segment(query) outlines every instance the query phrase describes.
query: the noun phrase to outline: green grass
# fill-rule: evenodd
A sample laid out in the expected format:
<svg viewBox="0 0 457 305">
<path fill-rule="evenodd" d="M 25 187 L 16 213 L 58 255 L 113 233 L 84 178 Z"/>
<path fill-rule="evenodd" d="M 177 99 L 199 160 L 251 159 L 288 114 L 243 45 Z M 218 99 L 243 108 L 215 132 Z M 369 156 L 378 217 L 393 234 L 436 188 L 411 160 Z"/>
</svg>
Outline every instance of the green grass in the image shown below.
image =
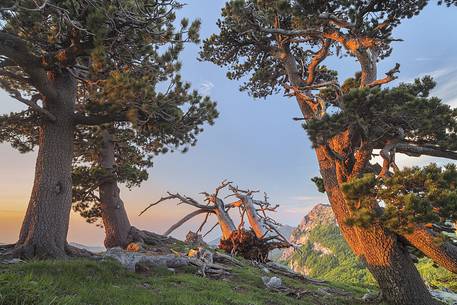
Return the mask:
<svg viewBox="0 0 457 305">
<path fill-rule="evenodd" d="M 449 289 L 453 291 L 457 291 L 457 275 L 452 273 L 445 269 L 440 267 L 437 267 L 430 259 L 422 258 L 416 266 L 424 279 L 432 288 L 445 288 Z"/>
<path fill-rule="evenodd" d="M 111 261 L 68 260 L 66 261 L 35 261 L 13 265 L 0 265 L 0 305 L 141 305 L 145 304 L 152 305 L 249 305 L 282 305 L 321 304 L 310 296 L 299 300 L 281 293 L 266 290 L 261 280 L 262 271 L 250 266 L 234 269 L 231 278 L 223 280 L 213 280 L 194 275 L 193 273 L 179 272 L 175 274 L 165 269 L 156 269 L 152 275 L 140 275 L 126 271 L 118 263 Z M 317 287 L 290 279 L 283 279 L 285 284 L 291 287 L 298 287 L 311 291 L 317 290 Z M 354 302 L 335 298 L 325 300 L 327 305 L 338 304 L 355 304 Z"/>
<path fill-rule="evenodd" d="M 294 262 L 300 266 L 304 266 L 310 271 L 309 276 L 326 280 L 343 287 L 349 285 L 361 287 L 368 289 L 374 289 L 376 285 L 373 277 L 352 252 L 342 237 L 339 228 L 335 225 L 320 225 L 309 232 L 309 238 L 307 243 L 301 247 L 300 251 L 296 251 L 289 260 Z M 322 255 L 313 250 L 312 244 L 316 242 L 331 250 L 334 255 Z"/>
</svg>

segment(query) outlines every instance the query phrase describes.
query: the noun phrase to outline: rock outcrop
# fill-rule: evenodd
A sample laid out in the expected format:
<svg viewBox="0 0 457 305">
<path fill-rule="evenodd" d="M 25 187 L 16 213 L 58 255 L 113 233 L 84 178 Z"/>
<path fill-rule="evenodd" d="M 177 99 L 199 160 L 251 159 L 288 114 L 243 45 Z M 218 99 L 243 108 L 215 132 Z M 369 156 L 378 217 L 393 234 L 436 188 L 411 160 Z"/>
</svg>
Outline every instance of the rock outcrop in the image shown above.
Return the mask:
<svg viewBox="0 0 457 305">
<path fill-rule="evenodd" d="M 315 228 L 320 225 L 336 225 L 336 220 L 330 205 L 320 203 L 313 207 L 313 209 L 305 216 L 298 226 L 298 227 L 293 230 L 289 239 L 292 244 L 301 245 L 305 245 L 308 241 L 309 237 L 309 233 Z M 280 259 L 280 260 L 285 261 L 293 254 L 294 250 L 292 247 L 288 249 L 284 250 Z M 326 248 L 321 245 L 316 243 L 313 247 L 318 251 L 324 254 L 331 254 L 331 250 Z"/>
</svg>

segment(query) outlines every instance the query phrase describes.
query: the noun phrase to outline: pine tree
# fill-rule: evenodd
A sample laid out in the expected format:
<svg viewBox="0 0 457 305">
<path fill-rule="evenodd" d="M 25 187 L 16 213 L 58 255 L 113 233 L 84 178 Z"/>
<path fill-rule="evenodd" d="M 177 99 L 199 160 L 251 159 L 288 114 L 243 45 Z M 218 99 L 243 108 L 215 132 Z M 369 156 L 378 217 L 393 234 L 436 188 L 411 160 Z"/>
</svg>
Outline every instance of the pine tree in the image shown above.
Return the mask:
<svg viewBox="0 0 457 305">
<path fill-rule="evenodd" d="M 313 143 L 322 177 L 314 180 L 327 194 L 343 235 L 355 254 L 363 260 L 378 282 L 387 301 L 392 304 L 435 304 L 406 250 L 407 242 L 453 272 L 457 272 L 457 257 L 454 246 L 448 242 L 438 243 L 420 242 L 434 240 L 434 234 L 419 221 L 406 235 L 378 221 L 369 221 L 362 226 L 350 221 L 360 208 L 366 209 L 373 215 L 383 209 L 377 199 L 359 208 L 343 191 L 345 183 L 357 183 L 369 171 L 378 179 L 385 179 L 395 167 L 395 152 L 413 156 L 428 155 L 450 158 L 455 158 L 455 111 L 440 103 L 440 99 L 427 97 L 434 83 L 429 77 L 409 85 L 404 84 L 390 90 L 380 88 L 395 79 L 399 69 L 398 63 L 380 80 L 377 76 L 377 62 L 389 56 L 392 50 L 391 42 L 397 40 L 392 35 L 393 30 L 402 20 L 419 14 L 428 1 L 308 1 L 234 0 L 228 2 L 222 11 L 222 19 L 218 21 L 220 32 L 205 41 L 201 57 L 220 66 L 228 66 L 228 79 L 248 79 L 240 88 L 258 99 L 284 90 L 287 95 L 295 97 L 303 115 L 304 125 Z M 321 64 L 331 55 L 355 57 L 362 70 L 341 84 L 335 72 Z M 383 168 L 369 164 L 376 149 L 380 149 L 384 159 Z"/>
<path fill-rule="evenodd" d="M 176 29 L 174 12 L 183 5 L 175 1 L 109 1 L 105 0 L 85 1 L 53 1 L 7 0 L 2 2 L 0 10 L 0 84 L 10 95 L 29 107 L 26 111 L 2 117 L 2 140 L 10 141 L 21 150 L 28 150 L 34 145 L 39 145 L 34 184 L 30 201 L 15 250 L 15 255 L 23 257 L 64 257 L 71 251 L 66 242 L 72 198 L 72 165 L 74 154 L 74 136 L 76 129 L 82 126 L 98 126 L 104 130 L 118 129 L 133 130 L 146 138 L 160 133 L 179 134 L 178 129 L 172 130 L 176 124 L 181 125 L 187 118 L 181 106 L 188 102 L 197 104 L 190 112 L 193 117 L 195 108 L 208 110 L 207 114 L 199 112 L 195 128 L 205 121 L 211 121 L 215 113 L 212 101 L 190 98 L 172 100 L 171 104 L 162 104 L 163 93 L 157 88 L 181 67 L 176 59 L 185 41 L 198 41 L 199 22 L 190 23 L 185 19 Z M 178 96 L 186 96 L 189 89 L 177 76 L 171 78 L 171 88 L 179 88 Z M 90 138 L 81 140 L 80 146 L 95 144 L 90 141 L 93 136 L 90 131 L 79 135 L 89 134 Z M 190 136 L 194 133 L 188 130 L 183 133 Z M 28 129 L 34 133 L 23 134 Z M 177 136 L 175 142 L 183 139 Z"/>
<path fill-rule="evenodd" d="M 125 184 L 129 188 L 140 186 L 148 177 L 147 169 L 153 166 L 153 156 L 177 150 L 184 152 L 197 143 L 196 135 L 202 131 L 201 125 L 207 122 L 211 124 L 217 115 L 214 108 L 214 104 L 207 98 L 203 98 L 196 91 L 188 92 L 189 85 L 178 82 L 176 87 L 165 94 L 160 94 L 157 100 L 158 106 L 154 112 L 167 117 L 161 123 L 147 126 L 139 126 L 132 128 L 131 124 L 117 124 L 83 128 L 77 131 L 75 155 L 73 166 L 73 208 L 90 223 L 98 222 L 101 218 L 105 233 L 105 247 L 125 247 L 131 242 L 144 242 L 139 234 L 139 230 L 131 226 L 120 195 L 119 183 Z"/>
</svg>

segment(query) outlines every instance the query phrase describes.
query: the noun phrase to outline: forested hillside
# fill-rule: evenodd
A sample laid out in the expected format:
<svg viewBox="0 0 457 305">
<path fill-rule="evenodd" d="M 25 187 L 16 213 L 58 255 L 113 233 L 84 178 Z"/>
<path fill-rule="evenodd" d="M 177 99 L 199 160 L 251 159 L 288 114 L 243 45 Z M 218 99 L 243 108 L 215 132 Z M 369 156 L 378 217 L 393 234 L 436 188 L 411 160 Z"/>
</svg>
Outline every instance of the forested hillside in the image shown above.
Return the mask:
<svg viewBox="0 0 457 305">
<path fill-rule="evenodd" d="M 324 279 L 334 282 L 344 283 L 368 287 L 375 285 L 375 281 L 364 265 L 352 252 L 343 238 L 337 225 L 330 206 L 321 204 L 318 204 L 307 214 L 299 225 L 292 233 L 289 241 L 302 245 L 300 249 L 294 252 L 289 250 L 284 251 L 281 260 L 289 265 L 293 270 L 314 278 Z M 426 283 L 433 288 L 445 288 L 455 290 L 457 289 L 457 276 L 440 267 L 434 265 L 432 261 L 426 258 L 421 258 L 418 263 L 417 266 Z"/>
</svg>

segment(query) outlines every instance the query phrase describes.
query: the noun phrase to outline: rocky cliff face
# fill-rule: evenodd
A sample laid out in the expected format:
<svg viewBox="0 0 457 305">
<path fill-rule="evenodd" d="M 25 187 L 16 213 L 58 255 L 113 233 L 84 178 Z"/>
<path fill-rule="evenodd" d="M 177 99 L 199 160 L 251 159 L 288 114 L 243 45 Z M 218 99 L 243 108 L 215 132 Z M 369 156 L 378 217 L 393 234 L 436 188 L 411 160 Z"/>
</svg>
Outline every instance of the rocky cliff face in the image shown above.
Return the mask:
<svg viewBox="0 0 457 305">
<path fill-rule="evenodd" d="M 332 225 L 336 225 L 336 220 L 330 205 L 320 203 L 316 205 L 308 214 L 304 216 L 298 227 L 293 230 L 290 236 L 289 241 L 294 244 L 299 245 L 304 245 L 308 243 L 309 237 L 310 232 L 318 226 Z M 326 255 L 331 255 L 332 251 L 324 246 L 317 242 L 314 242 L 312 246 L 316 251 Z M 286 249 L 283 253 L 280 259 L 284 261 L 288 260 L 293 253 L 294 253 L 294 249 Z"/>
<path fill-rule="evenodd" d="M 293 270 L 311 277 L 330 281 L 363 286 L 376 284 L 374 280 L 364 265 L 353 253 L 342 236 L 330 206 L 323 204 L 318 204 L 305 216 L 297 228 L 295 228 L 290 237 L 290 242 L 301 245 L 299 249 L 294 251 L 289 249 L 283 252 L 281 256 L 280 261 L 287 263 Z M 457 291 L 457 276 L 441 268 L 436 268 L 431 260 L 422 257 L 417 265 L 419 271 L 428 285 L 433 288 L 432 293 L 439 298 L 451 304 L 455 304 L 452 298 L 457 298 L 457 295 L 449 295 L 448 291 Z"/>
<path fill-rule="evenodd" d="M 303 219 L 295 230 L 293 231 L 289 240 L 293 243 L 300 246 L 298 250 L 288 249 L 284 251 L 280 259 L 295 271 L 311 277 L 354 284 L 375 284 L 370 275 L 361 262 L 353 254 L 341 234 L 331 207 L 326 204 L 317 204 Z"/>
</svg>

